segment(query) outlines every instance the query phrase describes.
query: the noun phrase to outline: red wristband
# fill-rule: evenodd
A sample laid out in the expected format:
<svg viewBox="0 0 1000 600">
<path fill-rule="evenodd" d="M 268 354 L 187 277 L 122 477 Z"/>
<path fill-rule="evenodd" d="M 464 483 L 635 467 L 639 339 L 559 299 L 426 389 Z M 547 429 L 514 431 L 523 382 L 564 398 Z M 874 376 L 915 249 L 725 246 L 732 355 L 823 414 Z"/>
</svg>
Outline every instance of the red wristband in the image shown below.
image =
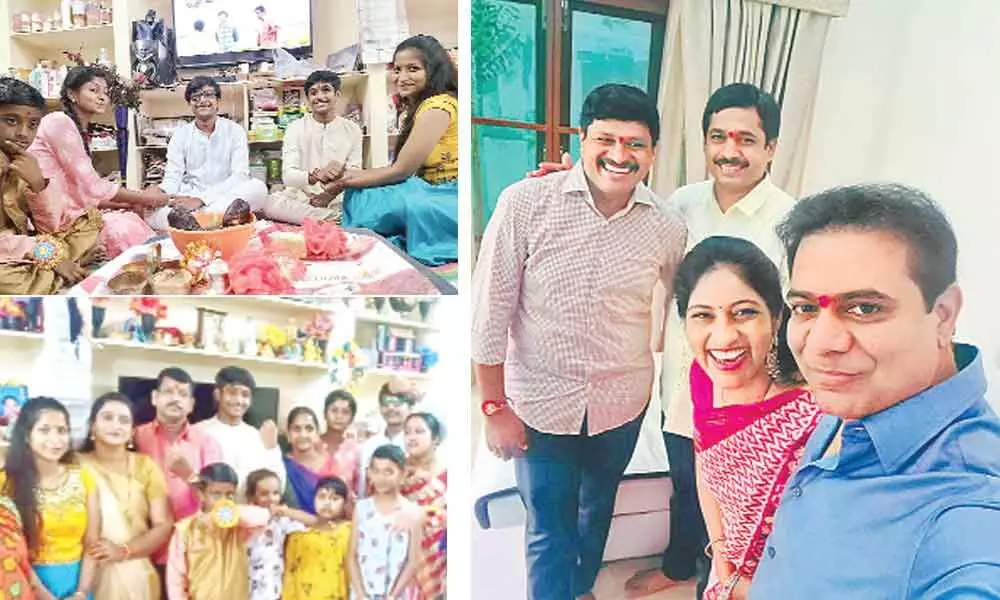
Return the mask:
<svg viewBox="0 0 1000 600">
<path fill-rule="evenodd" d="M 498 400 L 484 400 L 481 405 L 481 410 L 484 415 L 488 417 L 494 415 L 507 409 L 508 404 L 505 398 Z"/>
</svg>

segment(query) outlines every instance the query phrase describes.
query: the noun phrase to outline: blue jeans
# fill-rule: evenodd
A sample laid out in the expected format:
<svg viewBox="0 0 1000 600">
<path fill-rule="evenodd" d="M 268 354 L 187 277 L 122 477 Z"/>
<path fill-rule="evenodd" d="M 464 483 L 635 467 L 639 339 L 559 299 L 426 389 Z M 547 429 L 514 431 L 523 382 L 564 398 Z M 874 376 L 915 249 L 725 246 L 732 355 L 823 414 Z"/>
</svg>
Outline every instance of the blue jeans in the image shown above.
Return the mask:
<svg viewBox="0 0 1000 600">
<path fill-rule="evenodd" d="M 527 512 L 526 539 L 526 557 L 528 576 L 528 600 L 570 600 L 591 590 L 602 565 L 605 545 L 610 527 L 618 486 L 634 450 L 643 419 L 641 415 L 634 420 L 619 427 L 591 437 L 583 433 L 572 435 L 551 435 L 527 428 L 528 451 L 524 457 L 515 459 L 515 471 L 518 488 Z M 586 432 L 586 419 L 582 428 Z"/>
</svg>

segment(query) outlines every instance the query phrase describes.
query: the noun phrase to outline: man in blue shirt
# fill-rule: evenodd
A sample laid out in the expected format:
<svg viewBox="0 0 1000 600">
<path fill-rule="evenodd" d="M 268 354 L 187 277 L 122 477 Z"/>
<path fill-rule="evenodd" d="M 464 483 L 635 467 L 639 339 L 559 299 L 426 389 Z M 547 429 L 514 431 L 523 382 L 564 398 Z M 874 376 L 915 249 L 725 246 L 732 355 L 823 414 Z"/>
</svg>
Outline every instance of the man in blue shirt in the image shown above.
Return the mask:
<svg viewBox="0 0 1000 600">
<path fill-rule="evenodd" d="M 956 239 L 950 225 L 938 206 L 920 191 L 896 185 L 877 184 L 836 188 L 801 201 L 779 228 L 790 265 L 788 341 L 802 372 L 826 416 L 809 441 L 799 467 L 787 485 L 750 592 L 750 600 L 819 599 L 1000 598 L 1000 421 L 984 399 L 987 385 L 979 350 L 952 340 L 963 297 L 956 283 Z"/>
</svg>

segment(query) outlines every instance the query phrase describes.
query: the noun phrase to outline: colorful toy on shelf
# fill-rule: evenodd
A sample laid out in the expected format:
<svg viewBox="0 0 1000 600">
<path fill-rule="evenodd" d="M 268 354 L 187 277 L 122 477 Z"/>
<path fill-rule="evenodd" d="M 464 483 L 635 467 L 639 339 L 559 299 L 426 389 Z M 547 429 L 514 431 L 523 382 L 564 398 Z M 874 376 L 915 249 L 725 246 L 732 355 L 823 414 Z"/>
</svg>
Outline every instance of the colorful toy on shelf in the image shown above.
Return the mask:
<svg viewBox="0 0 1000 600">
<path fill-rule="evenodd" d="M 316 338 L 309 338 L 303 346 L 303 359 L 307 362 L 321 363 L 324 362 L 323 354 L 318 346 Z"/>
<path fill-rule="evenodd" d="M 157 297 L 134 297 L 130 303 L 130 310 L 136 317 L 139 326 L 133 329 L 133 340 L 144 343 L 152 341 L 156 326 L 157 321 L 167 316 L 167 307 Z"/>
</svg>

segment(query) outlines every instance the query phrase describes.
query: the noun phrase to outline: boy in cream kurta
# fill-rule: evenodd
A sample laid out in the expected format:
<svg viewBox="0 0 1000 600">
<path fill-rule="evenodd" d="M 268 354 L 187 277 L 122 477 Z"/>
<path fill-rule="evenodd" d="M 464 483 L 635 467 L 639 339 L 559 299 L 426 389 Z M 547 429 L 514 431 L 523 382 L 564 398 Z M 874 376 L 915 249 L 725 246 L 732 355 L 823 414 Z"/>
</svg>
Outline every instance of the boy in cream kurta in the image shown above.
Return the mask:
<svg viewBox="0 0 1000 600">
<path fill-rule="evenodd" d="M 283 141 L 282 160 L 282 175 L 285 189 L 272 195 L 265 210 L 270 218 L 299 225 L 306 218 L 341 221 L 342 197 L 326 192 L 325 187 L 346 168 L 358 169 L 362 167 L 362 130 L 355 122 L 336 115 L 336 106 L 340 98 L 340 77 L 329 71 L 316 71 L 310 75 L 305 84 L 305 91 L 312 112 L 289 125 Z"/>
</svg>

